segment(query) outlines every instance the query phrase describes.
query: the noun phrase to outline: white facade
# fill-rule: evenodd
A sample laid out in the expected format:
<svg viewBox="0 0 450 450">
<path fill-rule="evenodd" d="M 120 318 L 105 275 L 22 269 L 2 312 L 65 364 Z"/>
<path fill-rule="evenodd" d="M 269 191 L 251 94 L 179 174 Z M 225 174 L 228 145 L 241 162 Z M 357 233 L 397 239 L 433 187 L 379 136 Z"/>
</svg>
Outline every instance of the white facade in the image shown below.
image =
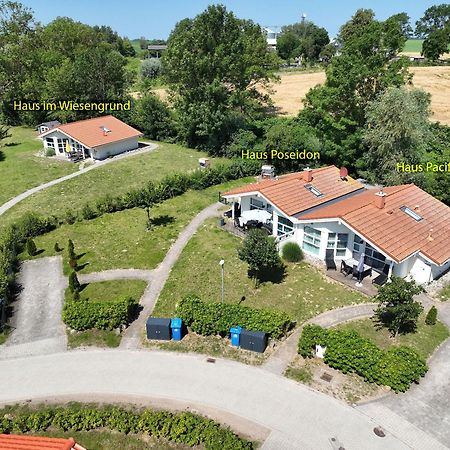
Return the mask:
<svg viewBox="0 0 450 450">
<path fill-rule="evenodd" d="M 364 253 L 368 265 L 372 267 L 374 271 L 412 280 L 420 284 L 429 283 L 450 269 L 450 261 L 440 267 L 423 257 L 420 253 L 412 255 L 400 262 L 395 261 L 373 243 L 358 235 L 349 225 L 338 219 L 332 220 L 302 221 L 292 217 L 288 217 L 258 193 L 252 194 L 243 194 L 233 199 L 239 204 L 241 212 L 256 208 L 268 210 L 272 215 L 272 235 L 277 238 L 280 250 L 286 242 L 296 242 L 306 254 L 319 260 L 325 261 L 327 250 L 332 251 L 335 262 L 339 268 L 340 261 L 351 259 L 359 260 L 361 253 Z"/>
<path fill-rule="evenodd" d="M 126 139 L 123 140 L 97 147 L 92 149 L 92 158 L 98 160 L 102 160 L 107 158 L 113 156 L 132 150 L 138 149 L 138 137 Z"/>
</svg>

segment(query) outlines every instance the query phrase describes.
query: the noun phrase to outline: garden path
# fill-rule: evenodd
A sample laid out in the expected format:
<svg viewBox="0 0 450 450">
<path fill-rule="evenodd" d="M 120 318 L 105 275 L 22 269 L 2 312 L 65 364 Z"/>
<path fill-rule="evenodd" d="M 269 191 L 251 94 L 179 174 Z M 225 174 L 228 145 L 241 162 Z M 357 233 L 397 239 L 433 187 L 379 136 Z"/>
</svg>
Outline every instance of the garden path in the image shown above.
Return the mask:
<svg viewBox="0 0 450 450">
<path fill-rule="evenodd" d="M 68 180 L 105 165 L 118 160 L 129 157 L 148 152 L 153 151 L 159 146 L 153 143 L 146 143 L 147 146 L 136 150 L 121 154 L 111 158 L 101 161 L 97 161 L 93 164 L 68 175 L 58 178 L 30 189 L 9 200 L 9 201 L 0 206 L 0 216 L 24 199 L 38 192 L 60 183 Z"/>
</svg>

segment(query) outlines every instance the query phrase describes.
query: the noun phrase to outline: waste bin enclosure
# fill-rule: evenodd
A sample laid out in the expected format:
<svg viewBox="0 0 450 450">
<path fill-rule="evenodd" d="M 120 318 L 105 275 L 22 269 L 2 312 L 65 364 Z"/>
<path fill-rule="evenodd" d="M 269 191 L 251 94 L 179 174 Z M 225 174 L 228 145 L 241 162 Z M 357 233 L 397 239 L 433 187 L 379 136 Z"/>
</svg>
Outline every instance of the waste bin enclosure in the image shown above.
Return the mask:
<svg viewBox="0 0 450 450">
<path fill-rule="evenodd" d="M 242 328 L 239 326 L 234 327 L 230 328 L 231 343 L 233 347 L 239 347 L 240 343 L 240 336 Z"/>
<path fill-rule="evenodd" d="M 182 338 L 182 319 L 178 318 L 173 318 L 175 319 L 171 319 L 171 325 L 170 323 L 172 335 L 172 339 L 176 341 L 180 341 Z"/>
<path fill-rule="evenodd" d="M 171 330 L 170 328 L 171 320 L 167 318 L 163 318 L 149 317 L 146 324 L 147 337 L 148 339 L 165 340 L 171 340 Z"/>
<path fill-rule="evenodd" d="M 241 348 L 257 352 L 263 353 L 267 346 L 267 335 L 265 332 L 253 331 L 249 331 L 242 328 L 240 336 L 240 346 Z"/>
</svg>

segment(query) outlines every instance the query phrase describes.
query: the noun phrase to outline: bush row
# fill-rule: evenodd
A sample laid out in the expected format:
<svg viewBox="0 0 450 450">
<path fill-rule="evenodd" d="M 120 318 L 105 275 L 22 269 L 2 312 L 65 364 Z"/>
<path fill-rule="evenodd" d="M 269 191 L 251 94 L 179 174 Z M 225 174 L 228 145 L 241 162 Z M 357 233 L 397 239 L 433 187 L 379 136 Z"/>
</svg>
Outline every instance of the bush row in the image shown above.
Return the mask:
<svg viewBox="0 0 450 450">
<path fill-rule="evenodd" d="M 369 339 L 361 337 L 356 331 L 336 330 L 327 330 L 315 325 L 306 325 L 298 342 L 298 353 L 305 358 L 313 356 L 313 349 L 316 344 L 326 346 L 324 360 L 329 366 L 340 370 L 344 373 L 354 372 L 361 376 L 367 381 L 389 386 L 396 392 L 405 392 L 413 382 L 418 382 L 424 376 L 428 369 L 425 361 L 411 348 L 404 346 L 392 347 L 387 351 L 379 348 Z"/>
<path fill-rule="evenodd" d="M 218 165 L 207 170 L 199 170 L 189 173 L 178 173 L 164 177 L 158 184 L 150 181 L 142 188 L 130 191 L 120 196 L 113 197 L 108 195 L 99 199 L 94 204 L 86 203 L 79 212 L 67 211 L 62 220 L 67 223 L 73 223 L 77 220 L 90 220 L 100 216 L 106 213 L 111 213 L 136 207 L 150 207 L 155 204 L 183 194 L 191 189 L 196 190 L 200 190 L 232 180 L 234 180 L 248 176 L 254 176 L 259 174 L 261 165 L 258 161 L 246 160 L 235 160 L 229 164 Z"/>
<path fill-rule="evenodd" d="M 223 428 L 216 422 L 188 412 L 176 413 L 164 411 L 145 410 L 138 412 L 117 407 L 80 407 L 76 404 L 68 407 L 46 407 L 37 411 L 27 410 L 12 413 L 9 409 L 0 410 L 0 433 L 13 433 L 44 432 L 50 427 L 65 431 L 88 431 L 102 428 L 123 433 L 143 433 L 158 438 L 163 438 L 178 443 L 194 446 L 202 445 L 205 449 L 214 450 L 230 449 L 237 450 L 249 450 L 254 448 L 253 443 L 246 441 L 235 434 L 229 429 Z"/>
<path fill-rule="evenodd" d="M 17 256 L 22 250 L 28 238 L 34 237 L 49 231 L 56 226 L 56 218 L 44 218 L 32 213 L 28 213 L 14 224 L 5 228 L 0 236 L 0 298 L 8 300 L 12 297 L 12 287 L 14 283 L 14 276 L 17 260 Z"/>
<path fill-rule="evenodd" d="M 205 302 L 194 296 L 190 296 L 183 299 L 177 306 L 177 315 L 195 332 L 202 335 L 220 335 L 225 336 L 229 331 L 230 327 L 238 325 L 252 331 L 262 331 L 274 338 L 282 338 L 293 325 L 291 318 L 284 312 L 253 308 L 236 304 L 232 304 L 211 302 Z"/>
<path fill-rule="evenodd" d="M 77 331 L 81 331 L 94 328 L 97 329 L 111 330 L 128 324 L 131 320 L 135 312 L 137 301 L 131 298 L 122 299 L 111 301 L 71 300 L 66 300 L 62 312 L 62 321 L 69 327 Z"/>
</svg>

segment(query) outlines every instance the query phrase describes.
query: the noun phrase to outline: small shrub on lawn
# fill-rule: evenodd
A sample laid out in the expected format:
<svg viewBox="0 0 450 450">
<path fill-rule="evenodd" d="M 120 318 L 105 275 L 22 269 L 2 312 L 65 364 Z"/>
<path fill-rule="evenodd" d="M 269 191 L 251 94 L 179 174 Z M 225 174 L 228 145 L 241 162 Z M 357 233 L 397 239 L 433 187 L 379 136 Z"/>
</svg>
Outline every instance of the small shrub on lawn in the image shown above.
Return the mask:
<svg viewBox="0 0 450 450">
<path fill-rule="evenodd" d="M 76 256 L 74 248 L 74 244 L 72 240 L 70 238 L 68 241 L 68 245 L 67 249 L 68 255 L 69 260 L 75 260 L 76 258 Z"/>
<path fill-rule="evenodd" d="M 72 271 L 69 276 L 69 288 L 72 293 L 76 292 L 74 291 L 79 291 L 81 286 L 76 273 L 75 271 Z"/>
<path fill-rule="evenodd" d="M 91 207 L 89 203 L 87 203 L 82 207 L 81 211 L 81 215 L 84 220 L 89 220 L 94 219 L 97 215 L 95 210 Z"/>
<path fill-rule="evenodd" d="M 298 262 L 302 261 L 304 257 L 303 252 L 299 245 L 297 243 L 293 242 L 287 242 L 282 248 L 282 257 L 285 261 L 290 262 Z"/>
<path fill-rule="evenodd" d="M 228 449 L 239 450 L 250 450 L 254 448 L 253 443 L 245 440 L 236 435 L 232 431 L 209 419 L 187 412 L 172 413 L 167 411 L 156 411 L 148 409 L 135 411 L 114 406 L 108 406 L 98 407 L 91 405 L 80 407 L 77 403 L 62 407 L 46 406 L 38 410 L 26 409 L 11 410 L 11 408 L 0 409 L 0 433 L 6 434 L 36 432 L 43 433 L 50 428 L 65 432 L 70 430 L 72 432 L 106 429 L 126 434 L 131 433 L 141 433 L 194 447 L 199 446 L 208 450 Z"/>
<path fill-rule="evenodd" d="M 438 312 L 436 307 L 433 305 L 428 312 L 425 319 L 425 323 L 428 325 L 435 325 L 437 321 L 437 316 Z"/>
<path fill-rule="evenodd" d="M 86 300 L 76 301 L 70 300 L 65 302 L 63 307 L 62 318 L 63 322 L 69 327 L 75 330 L 80 331 L 91 329 L 111 330 L 128 324 L 131 320 L 134 314 L 137 303 L 133 298 L 125 298 L 123 299 L 108 301 L 90 301 Z"/>
<path fill-rule="evenodd" d="M 63 222 L 70 225 L 75 223 L 77 220 L 77 215 L 73 210 L 69 209 L 64 213 L 63 220 Z"/>
<path fill-rule="evenodd" d="M 56 155 L 55 149 L 51 148 L 46 148 L 45 152 L 45 156 L 47 157 L 51 157 Z"/>
<path fill-rule="evenodd" d="M 72 299 L 75 301 L 79 301 L 80 299 L 80 294 L 78 290 L 75 290 L 72 295 Z"/>
<path fill-rule="evenodd" d="M 55 242 L 54 249 L 54 251 L 58 253 L 62 251 L 62 250 L 59 246 L 58 242 Z"/>
<path fill-rule="evenodd" d="M 324 363 L 345 373 L 355 372 L 367 381 L 389 386 L 396 392 L 405 392 L 413 382 L 418 382 L 424 376 L 428 369 L 426 363 L 413 349 L 403 346 L 393 347 L 386 351 L 379 348 L 369 339 L 361 337 L 355 330 L 327 330 L 315 325 L 306 325 L 299 340 L 298 347 L 298 353 L 305 358 L 312 357 L 314 346 L 318 344 L 326 347 Z"/>
<path fill-rule="evenodd" d="M 220 335 L 224 336 L 228 334 L 230 327 L 239 325 L 249 330 L 266 332 L 269 336 L 277 339 L 282 337 L 293 325 L 291 318 L 284 312 L 253 308 L 237 304 L 233 304 L 210 302 L 205 302 L 196 297 L 191 296 L 183 299 L 177 306 L 177 315 L 195 332 L 202 335 Z"/>
<path fill-rule="evenodd" d="M 32 257 L 36 255 L 37 251 L 37 248 L 35 243 L 33 239 L 32 238 L 28 238 L 26 242 L 26 248 L 28 255 Z"/>
</svg>

